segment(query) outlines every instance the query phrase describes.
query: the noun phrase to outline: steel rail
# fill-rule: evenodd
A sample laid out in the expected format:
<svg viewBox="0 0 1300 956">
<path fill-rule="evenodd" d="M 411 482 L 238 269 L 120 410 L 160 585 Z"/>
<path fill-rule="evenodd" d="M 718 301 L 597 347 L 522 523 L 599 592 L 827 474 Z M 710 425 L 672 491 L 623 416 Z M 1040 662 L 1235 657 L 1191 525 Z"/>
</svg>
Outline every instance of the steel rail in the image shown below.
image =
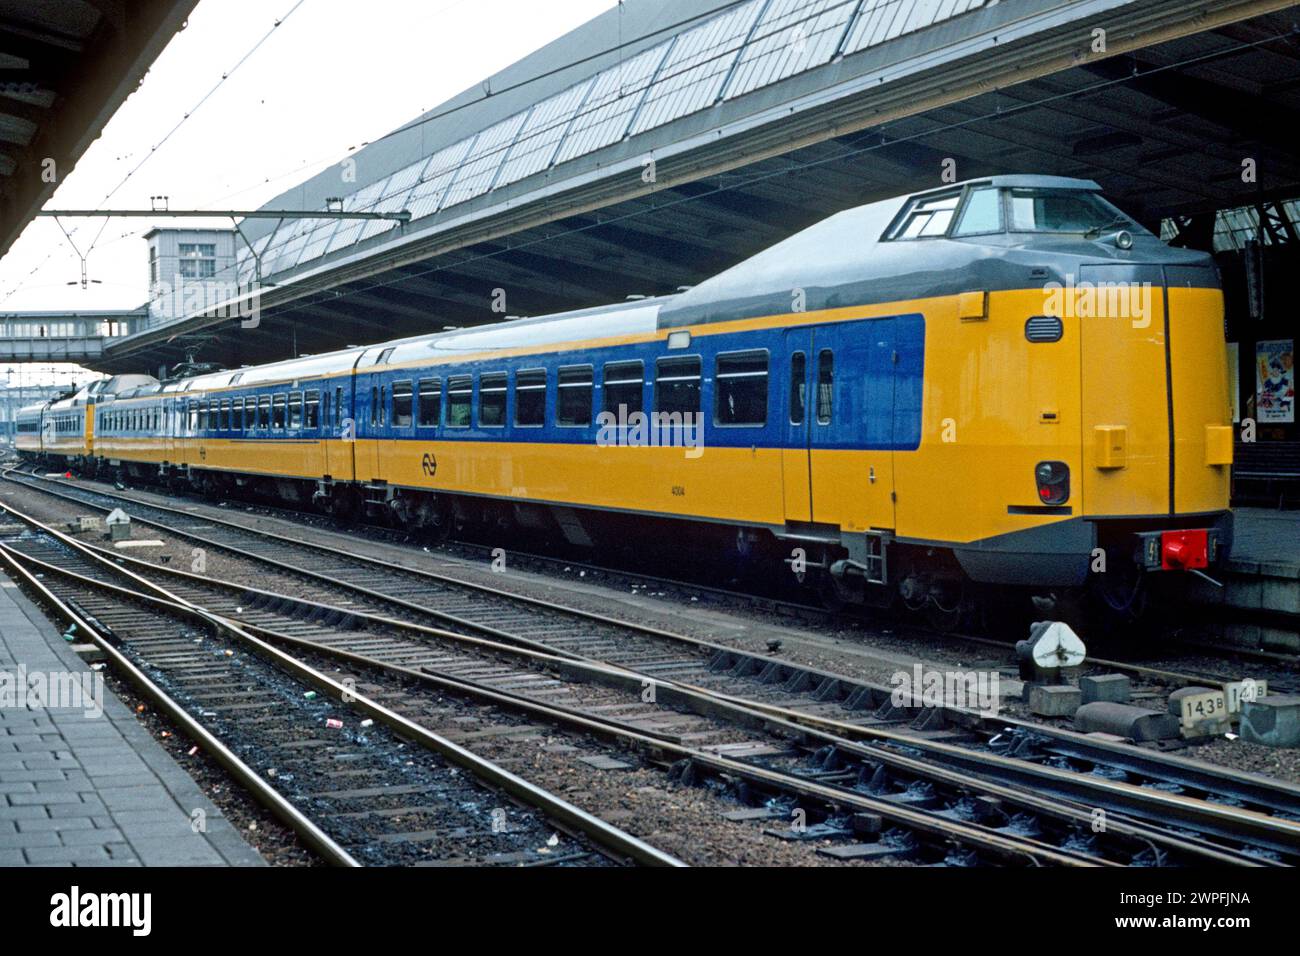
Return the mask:
<svg viewBox="0 0 1300 956">
<path fill-rule="evenodd" d="M 243 534 L 388 570 L 396 574 L 430 580 L 501 599 L 567 615 L 711 653 L 756 659 L 754 654 L 738 648 L 515 593 L 424 569 L 413 568 L 375 557 L 244 525 L 223 517 L 191 512 L 97 489 L 82 488 L 57 480 L 55 484 L 182 518 L 228 528 Z M 1212 778 L 1205 766 L 1178 757 L 1099 740 L 1059 728 L 1005 716 L 986 717 L 968 709 L 947 705 L 941 709 L 958 723 L 995 723 L 1000 728 L 1011 728 L 1047 737 L 1078 755 L 1103 762 L 1122 762 L 1127 769 L 1147 768 L 1141 772 L 1196 780 L 1199 787 L 1268 804 L 1270 792 L 1280 793 L 1286 810 L 1300 804 L 1300 788 L 1225 768 L 1214 768 Z M 142 523 L 297 576 L 312 579 L 380 602 L 487 634 L 501 641 L 576 660 L 599 660 L 452 615 L 379 591 L 145 517 L 134 518 Z M 822 681 L 835 681 L 864 690 L 888 700 L 893 689 L 845 675 L 774 658 L 762 658 L 764 664 L 773 663 Z M 16 484 L 104 512 L 111 509 L 41 483 L 17 480 L 8 469 L 2 476 Z M 815 726 L 851 727 L 856 734 L 888 734 L 796 711 L 782 710 L 779 716 Z M 934 746 L 933 742 L 907 737 L 906 745 L 925 748 Z M 749 700 L 749 705 L 759 710 L 769 706 Z"/>
<path fill-rule="evenodd" d="M 26 556 L 0 541 L 0 548 L 20 561 L 38 564 L 46 571 L 62 575 L 90 587 L 115 590 L 120 596 L 145 601 L 157 607 L 190 616 L 243 643 L 264 659 L 280 665 L 300 679 L 319 688 L 347 705 L 351 706 L 463 768 L 493 787 L 516 797 L 581 832 L 614 853 L 647 866 L 685 866 L 679 860 L 437 734 L 334 679 L 251 634 L 235 623 L 197 606 L 138 575 L 98 557 L 94 559 L 146 589 L 142 592 L 89 578 Z M 79 547 L 80 543 L 42 525 L 41 530 L 66 544 Z M 25 518 L 21 513 L 5 508 L 16 517 Z"/>
<path fill-rule="evenodd" d="M 703 752 L 581 713 L 571 712 L 445 677 L 439 679 L 447 688 L 484 698 L 491 694 L 497 702 L 537 713 L 604 736 L 615 735 L 655 752 L 691 761 L 723 777 L 742 778 L 753 784 L 829 805 L 873 813 L 908 828 L 984 850 L 1004 859 L 1067 866 L 1118 865 L 1082 854 L 1059 850 L 1028 837 L 1003 835 L 981 825 L 958 821 L 766 768 Z M 94 554 L 91 548 L 8 506 L 1 506 L 9 513 L 145 590 L 141 591 L 80 575 L 14 551 L 20 560 L 88 586 L 190 615 L 195 619 L 209 623 L 291 669 L 308 681 L 408 735 L 441 740 L 436 734 L 341 684 L 254 635 L 252 631 L 196 605 L 103 556 Z M 287 635 L 278 635 L 287 642 L 328 653 L 331 648 Z M 1056 814 L 1083 823 L 1088 817 L 1069 808 L 1058 807 Z M 447 741 L 451 747 L 477 761 L 482 759 Z M 530 784 L 497 767 L 498 771 L 532 788 Z M 593 817 L 603 828 L 616 829 Z M 1050 801 L 1043 801 L 1044 809 L 1052 809 Z M 410 676 L 421 677 L 419 672 L 410 671 Z M 1007 791 L 1007 797 L 1021 796 Z"/>
<path fill-rule="evenodd" d="M 970 789 L 970 776 L 876 747 L 865 746 L 782 719 L 774 719 L 747 707 L 744 700 L 727 701 L 720 695 L 682 683 L 653 678 L 618 666 L 589 664 L 465 636 L 464 641 L 499 652 L 532 658 L 547 666 L 573 669 L 589 679 L 620 681 L 627 690 L 639 692 L 650 679 L 671 698 L 680 698 L 692 711 L 711 715 L 722 709 L 741 724 L 779 730 L 791 736 L 812 737 L 818 744 L 834 746 L 848 754 L 959 789 Z M 664 736 L 577 709 L 547 705 L 527 697 L 425 669 L 418 670 L 266 628 L 243 624 L 244 629 L 278 643 L 286 643 L 339 659 L 401 675 L 512 708 L 520 709 L 662 753 L 671 751 L 678 760 L 684 758 L 735 773 L 735 762 L 686 747 Z M 1210 862 L 1251 865 L 1257 863 L 1210 844 L 1184 839 L 1123 818 L 1107 821 L 1113 832 Z M 1093 822 L 1091 806 L 1085 803 L 1066 805 L 981 778 L 979 790 L 1022 808 L 1086 827 Z M 74 542 L 83 551 L 91 551 L 97 560 L 120 574 L 119 562 L 128 562 L 151 572 L 241 594 L 254 590 L 226 582 L 210 581 L 184 571 L 154 567 L 135 559 L 118 557 L 95 547 Z M 351 614 L 359 619 L 433 636 L 457 638 L 461 636 L 265 591 L 265 595 L 311 607 Z M 740 764 L 747 771 L 754 770 L 749 764 Z"/>
<path fill-rule="evenodd" d="M 1036 781 L 1075 795 L 1084 792 L 1148 806 L 1148 814 L 1157 818 L 1168 813 L 1230 830 L 1237 824 L 1277 845 L 1286 846 L 1300 835 L 1300 827 L 1289 826 L 1287 821 L 1191 798 L 1020 761 L 998 755 L 977 753 L 966 749 L 897 732 L 851 724 L 733 696 L 620 668 L 661 687 L 670 686 L 716 701 L 725 700 L 729 705 L 744 707 L 806 727 L 813 727 L 837 737 L 824 742 L 844 746 L 865 738 L 923 750 L 937 757 L 983 773 L 995 772 L 1007 777 Z M 414 574 L 563 612 L 716 651 L 744 654 L 731 647 L 688 637 L 494 589 L 431 572 L 411 569 L 386 561 L 241 525 L 223 518 L 201 516 L 121 496 L 92 491 L 166 513 L 171 512 L 193 520 L 228 526 L 240 532 L 379 565 L 407 574 Z M 427 613 L 429 609 L 314 572 L 307 572 L 271 558 L 186 531 L 180 531 L 142 517 L 141 522 L 161 527 L 170 533 L 192 538 L 265 564 L 278 565 L 291 572 L 314 577 L 328 583 Z M 1097 750 L 1096 742 L 1068 732 L 1007 718 L 996 718 L 999 724 L 1010 724 Z M 1206 768 L 1194 765 L 1173 767 L 1173 772 L 1199 771 L 1205 789 L 1216 793 L 1224 791 L 1228 775 L 1216 771 L 1211 779 Z M 469 622 L 474 629 L 499 634 L 512 643 L 526 642 L 535 649 L 593 663 L 595 659 L 552 648 Z M 26 486 L 83 503 L 76 498 L 23 482 Z M 1300 789 L 1292 788 L 1285 795 L 1300 802 Z M 841 675 L 825 673 L 826 678 L 852 680 Z M 1246 780 L 1246 784 L 1258 787 L 1262 781 Z M 1159 762 L 1144 754 L 1144 762 Z M 888 694 L 889 689 L 877 687 L 878 691 Z M 1122 752 L 1112 745 L 1110 753 Z M 348 613 L 359 613 L 350 609 L 338 609 Z M 870 759 L 880 759 L 877 754 L 869 754 Z M 466 635 L 446 635 L 461 639 Z M 1275 789 L 1288 790 L 1276 784 Z"/>
<path fill-rule="evenodd" d="M 322 830 L 303 812 L 266 782 L 259 773 L 247 764 L 168 695 L 118 649 L 100 636 L 96 629 L 60 599 L 39 579 L 28 572 L 19 553 L 0 541 L 0 558 L 27 588 L 34 592 L 68 624 L 73 625 L 105 655 L 116 671 L 124 675 L 149 700 L 217 762 L 260 803 L 297 834 L 309 848 L 334 866 L 361 867 L 360 863 Z"/>
</svg>

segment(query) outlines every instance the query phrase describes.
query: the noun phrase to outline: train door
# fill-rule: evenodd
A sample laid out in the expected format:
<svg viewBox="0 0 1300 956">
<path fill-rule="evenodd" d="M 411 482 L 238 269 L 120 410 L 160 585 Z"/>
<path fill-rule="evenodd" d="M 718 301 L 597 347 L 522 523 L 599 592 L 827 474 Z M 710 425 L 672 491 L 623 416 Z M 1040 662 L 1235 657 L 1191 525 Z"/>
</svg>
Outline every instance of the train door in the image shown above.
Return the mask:
<svg viewBox="0 0 1300 956">
<path fill-rule="evenodd" d="M 899 362 L 896 319 L 886 318 L 816 326 L 811 329 L 806 362 L 806 408 L 809 486 L 812 522 L 857 532 L 894 528 L 895 377 Z"/>
<path fill-rule="evenodd" d="M 1081 341 L 1082 469 L 1071 503 L 1077 512 L 1104 515 L 1167 513 L 1172 506 L 1170 421 L 1173 415 L 1169 401 L 1163 279 L 1159 266 L 1122 265 L 1081 266 L 1075 312 Z"/>
<path fill-rule="evenodd" d="M 783 431 L 782 456 L 784 507 L 785 521 L 790 522 L 809 522 L 812 516 L 811 479 L 809 456 L 809 418 L 808 397 L 810 393 L 811 373 L 808 358 L 812 350 L 812 331 L 806 327 L 787 330 L 784 336 L 783 362 L 787 385 L 782 406 L 782 427 Z"/>
<path fill-rule="evenodd" d="M 350 481 L 353 475 L 352 456 L 353 445 L 351 430 L 354 426 L 351 420 L 350 404 L 351 400 L 351 376 L 347 379 L 327 379 L 323 382 L 321 435 L 324 448 L 324 474 L 334 480 Z"/>
</svg>

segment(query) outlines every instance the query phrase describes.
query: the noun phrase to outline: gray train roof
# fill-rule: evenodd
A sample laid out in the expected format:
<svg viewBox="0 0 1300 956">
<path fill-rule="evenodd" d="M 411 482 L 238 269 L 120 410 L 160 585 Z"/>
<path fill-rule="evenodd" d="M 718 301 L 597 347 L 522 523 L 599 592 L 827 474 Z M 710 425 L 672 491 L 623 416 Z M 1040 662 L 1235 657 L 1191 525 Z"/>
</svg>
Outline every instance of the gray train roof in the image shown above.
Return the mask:
<svg viewBox="0 0 1300 956">
<path fill-rule="evenodd" d="M 1074 234 L 1008 233 L 949 239 L 941 237 L 894 241 L 881 239 L 888 226 L 912 198 L 982 183 L 1005 188 L 1052 188 L 1097 191 L 1101 188 L 1091 180 L 1039 175 L 1006 175 L 966 181 L 842 211 L 674 297 L 659 313 L 660 329 L 746 318 L 951 295 L 967 291 L 1038 287 L 1055 279 L 1064 285 L 1083 262 L 1118 262 L 1204 265 L 1213 262 L 1208 253 L 1171 248 L 1135 224 L 1133 250 L 1127 251 Z"/>
</svg>

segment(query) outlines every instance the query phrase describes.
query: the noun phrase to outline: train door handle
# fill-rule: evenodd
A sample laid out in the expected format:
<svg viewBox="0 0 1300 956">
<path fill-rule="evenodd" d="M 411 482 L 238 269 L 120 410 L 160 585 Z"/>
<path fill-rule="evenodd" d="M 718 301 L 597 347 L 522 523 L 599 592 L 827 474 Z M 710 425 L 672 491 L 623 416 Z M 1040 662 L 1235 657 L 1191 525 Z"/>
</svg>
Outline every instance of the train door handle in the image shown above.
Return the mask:
<svg viewBox="0 0 1300 956">
<path fill-rule="evenodd" d="M 874 469 L 874 466 L 869 466 L 869 483 L 876 483 L 876 477 Z"/>
</svg>

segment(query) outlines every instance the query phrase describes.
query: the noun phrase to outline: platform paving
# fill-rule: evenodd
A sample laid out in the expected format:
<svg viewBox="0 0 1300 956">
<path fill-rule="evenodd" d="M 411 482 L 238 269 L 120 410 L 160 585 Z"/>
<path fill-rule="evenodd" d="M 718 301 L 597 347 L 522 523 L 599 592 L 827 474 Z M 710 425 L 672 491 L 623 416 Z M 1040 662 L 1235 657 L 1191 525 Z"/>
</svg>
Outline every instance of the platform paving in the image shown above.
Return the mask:
<svg viewBox="0 0 1300 956">
<path fill-rule="evenodd" d="M 94 672 L 72 651 L 59 632 L 8 578 L 0 573 L 0 683 L 0 720 L 0 866 L 258 866 L 266 863 L 204 795 L 193 779 L 166 753 L 124 703 L 101 684 L 93 698 L 102 702 L 102 713 L 95 714 L 96 707 L 50 707 L 14 690 L 14 680 L 25 674 L 28 681 L 66 674 L 94 690 Z M 206 832 L 196 832 L 190 823 L 195 810 L 203 811 Z"/>
</svg>

